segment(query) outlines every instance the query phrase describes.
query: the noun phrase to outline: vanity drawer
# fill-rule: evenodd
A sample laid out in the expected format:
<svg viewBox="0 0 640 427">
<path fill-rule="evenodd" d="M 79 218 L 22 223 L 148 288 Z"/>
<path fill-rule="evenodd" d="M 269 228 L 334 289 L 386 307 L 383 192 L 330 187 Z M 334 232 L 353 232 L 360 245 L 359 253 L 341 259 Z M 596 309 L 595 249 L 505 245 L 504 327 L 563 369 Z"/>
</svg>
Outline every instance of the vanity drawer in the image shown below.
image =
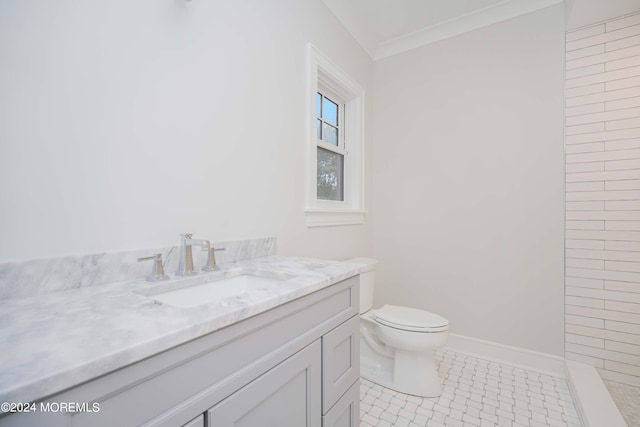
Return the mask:
<svg viewBox="0 0 640 427">
<path fill-rule="evenodd" d="M 199 416 L 190 421 L 186 424 L 185 424 L 181 427 L 205 427 L 204 424 L 204 414 L 203 414 Z"/>
<path fill-rule="evenodd" d="M 347 390 L 359 379 L 359 335 L 360 317 L 356 315 L 336 328 L 325 334 L 322 338 L 323 387 L 323 414 L 327 413 Z"/>
<path fill-rule="evenodd" d="M 322 417 L 322 427 L 358 427 L 359 425 L 360 412 L 359 407 L 359 381 L 356 381 L 342 397 L 338 401 L 328 413 Z"/>
</svg>

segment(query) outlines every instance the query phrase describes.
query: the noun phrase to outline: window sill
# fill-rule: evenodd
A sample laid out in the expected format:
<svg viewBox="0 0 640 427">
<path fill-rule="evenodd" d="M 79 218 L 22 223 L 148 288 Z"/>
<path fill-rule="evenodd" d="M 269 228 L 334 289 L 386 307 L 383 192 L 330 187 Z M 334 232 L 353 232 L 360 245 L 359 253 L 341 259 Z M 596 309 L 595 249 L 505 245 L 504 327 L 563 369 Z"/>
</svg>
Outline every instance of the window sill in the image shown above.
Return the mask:
<svg viewBox="0 0 640 427">
<path fill-rule="evenodd" d="M 367 212 L 366 210 L 345 210 L 327 209 L 307 208 L 305 211 L 305 220 L 307 227 L 341 226 L 344 225 L 359 225 L 364 224 L 365 216 Z"/>
</svg>

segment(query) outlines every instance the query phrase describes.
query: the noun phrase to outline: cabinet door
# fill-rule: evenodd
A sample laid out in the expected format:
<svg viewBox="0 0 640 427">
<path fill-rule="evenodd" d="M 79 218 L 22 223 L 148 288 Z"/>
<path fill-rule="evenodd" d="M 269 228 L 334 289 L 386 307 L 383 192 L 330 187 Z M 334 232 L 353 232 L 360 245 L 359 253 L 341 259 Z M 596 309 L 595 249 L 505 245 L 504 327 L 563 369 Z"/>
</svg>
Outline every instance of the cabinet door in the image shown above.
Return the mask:
<svg viewBox="0 0 640 427">
<path fill-rule="evenodd" d="M 204 415 L 200 415 L 187 423 L 181 427 L 204 427 Z"/>
<path fill-rule="evenodd" d="M 324 417 L 323 415 L 323 427 L 359 427 L 359 380 L 351 386 L 351 387 L 338 401 Z"/>
<path fill-rule="evenodd" d="M 320 427 L 321 421 L 321 348 L 320 341 L 317 340 L 248 384 L 209 410 L 207 419 L 209 427 Z"/>
<path fill-rule="evenodd" d="M 323 389 L 323 414 L 327 413 L 338 400 L 359 378 L 359 332 L 360 320 L 359 316 L 354 316 L 322 337 Z"/>
</svg>

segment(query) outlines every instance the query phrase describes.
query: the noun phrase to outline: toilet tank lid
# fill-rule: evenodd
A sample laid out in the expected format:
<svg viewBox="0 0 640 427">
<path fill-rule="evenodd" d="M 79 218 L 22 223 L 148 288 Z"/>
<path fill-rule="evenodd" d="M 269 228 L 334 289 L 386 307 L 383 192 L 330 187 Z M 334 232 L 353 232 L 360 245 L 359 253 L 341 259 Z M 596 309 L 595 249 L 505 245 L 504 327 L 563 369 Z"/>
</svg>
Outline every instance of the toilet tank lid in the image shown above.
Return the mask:
<svg viewBox="0 0 640 427">
<path fill-rule="evenodd" d="M 350 259 L 344 262 L 346 262 L 356 264 L 360 264 L 362 265 L 361 270 L 361 272 L 365 272 L 369 271 L 374 270 L 379 262 L 378 260 L 367 258 L 353 258 L 355 259 Z"/>
</svg>

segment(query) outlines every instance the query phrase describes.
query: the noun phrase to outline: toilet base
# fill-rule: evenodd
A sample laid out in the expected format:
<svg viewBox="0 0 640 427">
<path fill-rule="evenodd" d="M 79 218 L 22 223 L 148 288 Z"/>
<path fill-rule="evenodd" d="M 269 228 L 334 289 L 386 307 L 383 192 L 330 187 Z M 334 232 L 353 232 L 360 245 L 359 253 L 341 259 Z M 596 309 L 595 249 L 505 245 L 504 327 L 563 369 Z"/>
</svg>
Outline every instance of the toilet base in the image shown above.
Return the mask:
<svg viewBox="0 0 640 427">
<path fill-rule="evenodd" d="M 424 397 L 436 397 L 440 396 L 442 388 L 438 374 L 437 367 L 433 354 L 427 353 L 404 352 L 396 350 L 393 358 L 384 356 L 374 351 L 365 340 L 361 338 L 360 355 L 360 371 L 361 377 L 380 385 L 402 393 Z"/>
</svg>

